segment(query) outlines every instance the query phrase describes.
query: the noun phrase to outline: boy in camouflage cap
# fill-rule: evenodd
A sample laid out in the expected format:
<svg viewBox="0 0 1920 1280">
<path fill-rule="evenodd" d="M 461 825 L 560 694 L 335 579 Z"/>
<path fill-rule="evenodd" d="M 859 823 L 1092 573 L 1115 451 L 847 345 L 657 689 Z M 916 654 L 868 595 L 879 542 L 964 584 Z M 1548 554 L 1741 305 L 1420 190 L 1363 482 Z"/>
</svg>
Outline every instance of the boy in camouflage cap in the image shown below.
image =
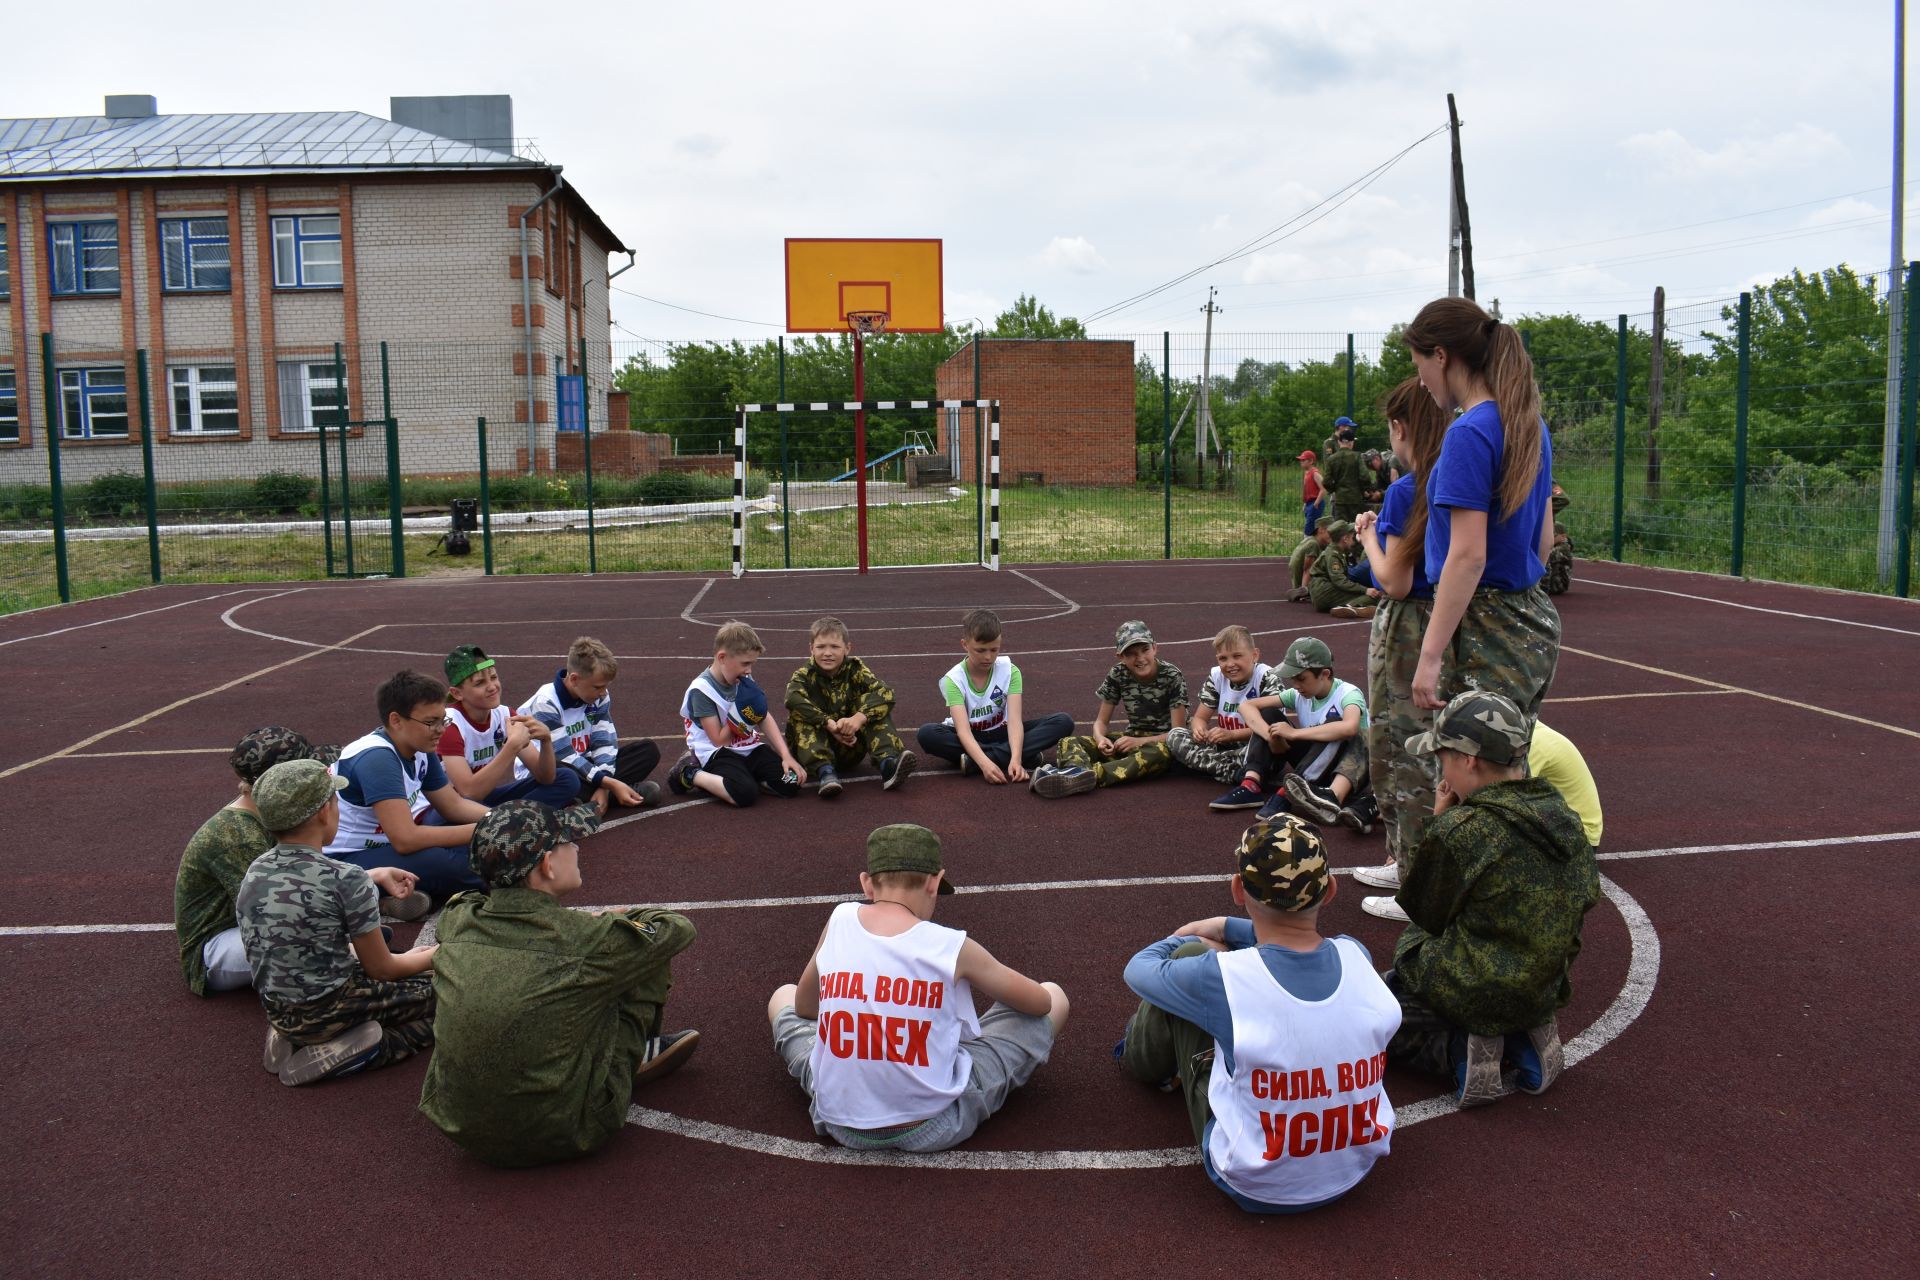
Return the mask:
<svg viewBox="0 0 1920 1280">
<path fill-rule="evenodd" d="M 841 619 L 826 615 L 810 624 L 809 661 L 794 671 L 787 684 L 784 700 L 788 715 L 784 733 L 795 759 L 817 783 L 819 797 L 830 800 L 844 789 L 838 771 L 855 768 L 870 755 L 887 791 L 898 787 L 912 772 L 918 760 L 906 749 L 890 720 L 895 700 L 894 691 L 858 657 L 853 655 L 849 631 Z"/>
<path fill-rule="evenodd" d="M 1167 773 L 1174 761 L 1166 742 L 1171 729 L 1185 727 L 1189 702 L 1185 679 L 1178 667 L 1159 659 L 1152 635 L 1143 620 L 1122 622 L 1115 635 L 1116 661 L 1094 692 L 1100 703 L 1091 735 L 1069 736 L 1059 743 L 1055 764 L 1039 766 L 1034 772 L 1030 788 L 1041 797 L 1056 798 Z M 1112 713 L 1123 703 L 1126 709 L 1126 734 L 1114 735 L 1111 730 Z"/>
<path fill-rule="evenodd" d="M 260 822 L 278 842 L 255 860 L 239 886 L 235 911 L 257 992 L 271 1027 L 262 1064 L 290 1086 L 399 1062 L 432 1044 L 433 990 L 425 973 L 433 964 L 434 948 L 426 945 L 396 956 L 390 949 L 380 923 L 377 892 L 370 873 L 320 852 L 340 827 L 338 792 L 348 784 L 315 759 L 275 764 L 253 787 Z"/>
<path fill-rule="evenodd" d="M 1549 1088 L 1565 1065 L 1555 1012 L 1571 999 L 1570 968 L 1580 949 L 1582 921 L 1599 896 L 1597 866 L 1580 821 L 1549 781 L 1525 777 L 1530 735 L 1528 722 L 1510 698 L 1471 689 L 1448 702 L 1431 731 L 1408 739 L 1409 752 L 1438 756 L 1440 774 L 1434 819 L 1426 828 L 1396 900 L 1410 920 L 1396 947 L 1389 983 L 1403 1010 L 1402 1028 L 1389 1050 L 1395 1061 L 1453 1077 L 1462 1105 L 1483 1105 L 1507 1094 L 1502 1061 L 1517 1067 L 1519 1088 L 1534 1094 Z"/>
<path fill-rule="evenodd" d="M 1316 916 L 1337 892 L 1318 829 L 1288 813 L 1248 828 L 1239 841 L 1228 892 L 1248 916 L 1195 920 L 1135 955 L 1124 972 L 1127 985 L 1143 998 L 1114 1054 L 1140 1082 L 1182 1092 L 1208 1177 L 1240 1207 L 1251 1213 L 1291 1213 L 1324 1205 L 1351 1190 L 1388 1151 L 1395 1116 L 1381 1084 L 1387 1046 L 1401 1015 L 1363 945 L 1348 936 L 1322 937 Z"/>
<path fill-rule="evenodd" d="M 698 1044 L 698 1031 L 661 1032 L 670 983 L 669 962 L 694 941 L 695 927 L 684 915 L 642 906 L 588 913 L 570 910 L 560 900 L 582 887 L 577 841 L 599 828 L 594 808 L 585 803 L 558 810 L 523 799 L 494 808 L 477 823 L 471 846 L 471 864 L 490 892 L 457 894 L 441 913 L 434 983 L 438 1002 L 437 1041 L 419 1107 L 448 1137 L 477 1158 L 501 1166 L 526 1166 L 574 1158 L 597 1149 L 623 1129 L 633 1089 L 683 1066 Z"/>
<path fill-rule="evenodd" d="M 1361 586 L 1346 572 L 1360 559 L 1353 525 L 1343 520 L 1335 520 L 1329 527 L 1329 545 L 1318 554 L 1308 576 L 1309 591 L 1315 610 L 1323 614 L 1345 609 L 1341 617 L 1363 618 L 1372 616 L 1378 591 Z"/>
</svg>

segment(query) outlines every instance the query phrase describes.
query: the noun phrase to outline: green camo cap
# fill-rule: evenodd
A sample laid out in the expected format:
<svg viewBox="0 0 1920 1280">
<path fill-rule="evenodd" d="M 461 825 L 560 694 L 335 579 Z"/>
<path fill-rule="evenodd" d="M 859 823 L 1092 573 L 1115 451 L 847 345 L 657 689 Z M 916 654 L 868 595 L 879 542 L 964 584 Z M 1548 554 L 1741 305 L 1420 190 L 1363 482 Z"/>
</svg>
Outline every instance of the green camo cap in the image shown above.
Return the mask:
<svg viewBox="0 0 1920 1280">
<path fill-rule="evenodd" d="M 481 671 L 496 666 L 495 662 L 478 645 L 466 644 L 458 647 L 448 654 L 444 664 L 447 681 L 450 686 L 457 686 Z"/>
<path fill-rule="evenodd" d="M 905 872 L 931 875 L 943 871 L 940 838 L 929 829 L 913 824 L 891 824 L 873 830 L 867 840 L 867 872 L 873 876 L 884 872 Z M 952 882 L 943 878 L 938 891 L 941 895 L 955 892 Z"/>
<path fill-rule="evenodd" d="M 1333 520 L 1327 527 L 1330 539 L 1336 542 L 1340 539 L 1355 532 L 1354 527 L 1350 522 L 1342 520 Z"/>
<path fill-rule="evenodd" d="M 1258 822 L 1246 830 L 1236 851 L 1238 874 L 1248 893 L 1267 906 L 1291 913 L 1313 907 L 1324 898 L 1331 878 L 1324 843 L 1316 827 L 1289 813 Z"/>
<path fill-rule="evenodd" d="M 1530 745 L 1531 727 L 1514 702 L 1500 694 L 1471 689 L 1453 698 L 1439 714 L 1431 731 L 1408 738 L 1405 745 L 1408 752 L 1426 756 L 1444 748 L 1485 759 L 1491 763 L 1510 766 L 1525 760 Z"/>
<path fill-rule="evenodd" d="M 578 840 L 598 830 L 599 819 L 591 804 L 580 803 L 557 810 L 531 800 L 515 800 L 493 808 L 476 823 L 469 847 L 469 863 L 476 874 L 491 887 L 507 887 L 523 882 L 544 855 L 562 843 Z"/>
<path fill-rule="evenodd" d="M 1123 653 L 1129 648 L 1137 644 L 1153 644 L 1154 640 L 1146 624 L 1139 620 L 1124 621 L 1117 629 L 1115 636 L 1115 654 Z"/>
<path fill-rule="evenodd" d="M 1321 640 L 1309 636 L 1296 639 L 1288 648 L 1279 669 L 1282 678 L 1291 679 L 1310 669 L 1332 669 L 1333 659 L 1329 647 Z"/>
<path fill-rule="evenodd" d="M 301 734 L 283 726 L 266 726 L 248 733 L 236 745 L 229 758 L 230 765 L 240 779 L 250 784 L 255 783 L 274 765 L 294 760 L 315 759 L 330 765 L 338 758 L 338 747 L 317 747 Z"/>
<path fill-rule="evenodd" d="M 347 780 L 330 773 L 326 764 L 314 759 L 290 760 L 272 766 L 253 785 L 253 797 L 262 825 L 275 835 L 294 830 L 318 813 L 332 795 L 348 786 Z"/>
<path fill-rule="evenodd" d="M 1334 517 L 1329 514 L 1317 517 L 1314 523 L 1314 528 L 1316 531 L 1325 530 L 1330 530 L 1335 521 Z"/>
</svg>

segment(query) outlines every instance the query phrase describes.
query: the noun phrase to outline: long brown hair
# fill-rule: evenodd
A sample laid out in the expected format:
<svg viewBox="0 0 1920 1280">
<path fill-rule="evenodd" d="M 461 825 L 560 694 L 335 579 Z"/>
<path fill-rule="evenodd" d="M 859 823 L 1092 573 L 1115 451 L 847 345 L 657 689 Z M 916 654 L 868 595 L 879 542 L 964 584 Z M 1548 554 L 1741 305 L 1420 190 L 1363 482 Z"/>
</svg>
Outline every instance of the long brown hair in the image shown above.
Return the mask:
<svg viewBox="0 0 1920 1280">
<path fill-rule="evenodd" d="M 1382 411 L 1389 423 L 1397 421 L 1406 425 L 1407 463 L 1414 478 L 1414 499 L 1401 534 L 1390 558 L 1392 564 L 1408 568 L 1422 552 L 1428 516 L 1427 485 L 1449 425 L 1448 417 L 1425 390 L 1416 375 L 1398 384 L 1386 397 Z"/>
<path fill-rule="evenodd" d="M 1541 399 L 1529 355 L 1517 330 L 1491 317 L 1471 299 L 1453 297 L 1434 300 L 1422 308 L 1402 334 L 1408 347 L 1424 357 L 1442 350 L 1484 380 L 1494 396 L 1504 431 L 1504 464 L 1498 485 L 1500 517 L 1509 519 L 1524 505 L 1537 479 L 1542 451 Z"/>
</svg>

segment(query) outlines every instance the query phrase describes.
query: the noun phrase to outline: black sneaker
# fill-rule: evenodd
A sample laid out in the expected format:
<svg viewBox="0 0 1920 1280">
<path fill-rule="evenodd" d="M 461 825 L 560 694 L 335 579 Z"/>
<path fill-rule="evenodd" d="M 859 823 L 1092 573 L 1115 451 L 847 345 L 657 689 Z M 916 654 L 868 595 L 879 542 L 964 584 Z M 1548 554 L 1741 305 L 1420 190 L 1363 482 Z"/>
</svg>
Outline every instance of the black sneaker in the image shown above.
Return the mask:
<svg viewBox="0 0 1920 1280">
<path fill-rule="evenodd" d="M 640 1062 L 635 1071 L 634 1082 L 637 1086 L 665 1077 L 685 1065 L 697 1047 L 700 1034 L 697 1030 L 689 1029 L 652 1037 L 646 1042 Z"/>
<path fill-rule="evenodd" d="M 914 770 L 917 764 L 917 759 L 913 752 L 909 750 L 896 757 L 890 757 L 879 762 L 878 768 L 883 782 L 883 790 L 892 790 L 899 786 Z"/>
<path fill-rule="evenodd" d="M 1341 807 L 1337 815 L 1339 823 L 1364 835 L 1371 833 L 1379 816 L 1377 803 L 1371 793 L 1353 799 Z"/>
<path fill-rule="evenodd" d="M 1097 787 L 1097 779 L 1092 769 L 1082 766 L 1069 766 L 1052 765 L 1042 767 L 1034 773 L 1031 788 L 1036 794 L 1044 798 L 1059 798 L 1091 792 Z"/>
<path fill-rule="evenodd" d="M 821 799 L 829 799 L 837 796 L 843 791 L 843 785 L 838 778 L 836 769 L 831 765 L 822 765 L 817 772 L 818 792 Z"/>
<path fill-rule="evenodd" d="M 1330 787 L 1313 784 L 1297 773 L 1289 773 L 1285 780 L 1285 789 L 1295 809 L 1320 823 L 1331 823 L 1337 821 L 1342 806 Z"/>
<path fill-rule="evenodd" d="M 977 768 L 970 754 L 963 751 L 958 762 L 959 772 L 964 776 L 977 772 Z"/>
<path fill-rule="evenodd" d="M 1288 797 L 1284 789 L 1278 789 L 1259 810 L 1256 816 L 1261 820 L 1267 820 L 1275 818 L 1289 812 L 1290 806 Z"/>
<path fill-rule="evenodd" d="M 363 1068 L 378 1054 L 385 1031 L 378 1021 L 369 1021 L 358 1025 L 332 1040 L 293 1050 L 282 1062 L 276 1074 L 283 1085 L 301 1086 L 352 1073 Z"/>
<path fill-rule="evenodd" d="M 676 794 L 683 795 L 690 793 L 693 789 L 693 778 L 698 769 L 697 762 L 690 752 L 682 755 L 675 763 L 668 777 L 668 788 Z"/>
<path fill-rule="evenodd" d="M 1266 793 L 1259 787 L 1251 782 L 1243 781 L 1231 791 L 1210 802 L 1209 809 L 1216 811 L 1235 811 L 1261 808 L 1267 801 Z"/>
<path fill-rule="evenodd" d="M 644 780 L 632 788 L 640 798 L 642 807 L 652 808 L 658 805 L 662 794 L 659 784 L 651 780 Z"/>
</svg>

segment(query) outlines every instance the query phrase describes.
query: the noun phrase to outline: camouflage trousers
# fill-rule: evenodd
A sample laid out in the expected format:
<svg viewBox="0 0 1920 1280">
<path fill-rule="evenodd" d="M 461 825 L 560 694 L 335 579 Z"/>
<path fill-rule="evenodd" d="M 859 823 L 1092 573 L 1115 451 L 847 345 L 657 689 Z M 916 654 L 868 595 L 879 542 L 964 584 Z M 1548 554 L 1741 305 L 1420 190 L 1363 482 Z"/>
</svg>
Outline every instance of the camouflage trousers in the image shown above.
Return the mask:
<svg viewBox="0 0 1920 1280">
<path fill-rule="evenodd" d="M 1531 723 L 1535 721 L 1555 673 L 1560 648 L 1561 622 L 1555 606 L 1540 585 L 1521 591 L 1504 591 L 1482 587 L 1472 596 L 1443 658 L 1437 695 L 1443 703 L 1469 689 L 1498 693 L 1511 699 Z"/>
<path fill-rule="evenodd" d="M 1348 586 L 1343 587 L 1336 583 L 1330 583 L 1323 579 L 1313 579 L 1308 583 L 1311 600 L 1316 611 L 1325 613 L 1340 605 L 1362 605 L 1374 602 L 1365 594 L 1367 589 L 1349 581 Z"/>
<path fill-rule="evenodd" d="M 1246 741 L 1239 741 L 1222 744 L 1201 744 L 1193 740 L 1190 730 L 1176 727 L 1169 734 L 1165 744 L 1173 760 L 1191 770 L 1208 775 L 1223 783 L 1237 783 L 1245 773 Z"/>
<path fill-rule="evenodd" d="M 1404 883 L 1410 871 L 1410 858 L 1434 809 L 1438 764 L 1433 758 L 1416 756 L 1404 748 L 1407 738 L 1432 729 L 1434 713 L 1416 708 L 1411 694 L 1422 639 L 1431 610 L 1431 601 L 1388 599 L 1374 617 L 1368 652 L 1368 699 L 1372 718 L 1367 732 L 1372 787 L 1386 833 L 1388 851 L 1398 866 Z"/>
<path fill-rule="evenodd" d="M 1197 1025 L 1142 1000 L 1129 1021 L 1120 1056 L 1125 1067 L 1140 1083 L 1159 1086 L 1177 1078 L 1196 1142 L 1204 1142 L 1205 1129 L 1211 1117 L 1209 1089 L 1216 1043 L 1211 1035 Z M 1174 950 L 1172 958 L 1181 959 L 1206 953 L 1206 944 L 1190 940 Z"/>
<path fill-rule="evenodd" d="M 262 995 L 261 1000 L 270 1024 L 298 1046 L 307 1046 L 335 1038 L 363 1022 L 378 1021 L 385 1032 L 378 1053 L 366 1069 L 376 1069 L 392 1065 L 432 1046 L 435 997 L 431 973 L 420 974 L 396 981 L 376 981 L 362 972 L 332 993 L 316 1001 L 297 1004 Z"/>
<path fill-rule="evenodd" d="M 855 768 L 870 754 L 876 761 L 901 755 L 905 748 L 888 715 L 868 719 L 851 746 L 843 745 L 822 727 L 788 720 L 785 731 L 787 742 L 798 763 L 812 775 L 823 765 L 831 763 L 838 771 Z"/>
<path fill-rule="evenodd" d="M 1093 771 L 1097 786 L 1104 787 L 1142 779 L 1165 773 L 1172 768 L 1173 759 L 1166 740 L 1150 742 L 1132 752 L 1111 757 L 1102 755 L 1094 738 L 1086 735 L 1064 738 L 1057 747 L 1056 762 L 1061 765 L 1087 767 Z"/>
<path fill-rule="evenodd" d="M 1457 1033 L 1464 1033 L 1464 1029 L 1455 1027 L 1409 992 L 1397 971 L 1389 971 L 1385 976 L 1386 984 L 1401 1006 L 1401 1025 L 1389 1041 L 1387 1052 L 1389 1062 L 1418 1071 L 1452 1078 L 1452 1067 L 1449 1052 L 1451 1037 Z"/>
<path fill-rule="evenodd" d="M 1550 551 L 1544 583 L 1544 589 L 1550 595 L 1564 594 L 1570 587 L 1572 579 L 1574 556 L 1573 548 L 1570 541 L 1555 544 Z"/>
</svg>

